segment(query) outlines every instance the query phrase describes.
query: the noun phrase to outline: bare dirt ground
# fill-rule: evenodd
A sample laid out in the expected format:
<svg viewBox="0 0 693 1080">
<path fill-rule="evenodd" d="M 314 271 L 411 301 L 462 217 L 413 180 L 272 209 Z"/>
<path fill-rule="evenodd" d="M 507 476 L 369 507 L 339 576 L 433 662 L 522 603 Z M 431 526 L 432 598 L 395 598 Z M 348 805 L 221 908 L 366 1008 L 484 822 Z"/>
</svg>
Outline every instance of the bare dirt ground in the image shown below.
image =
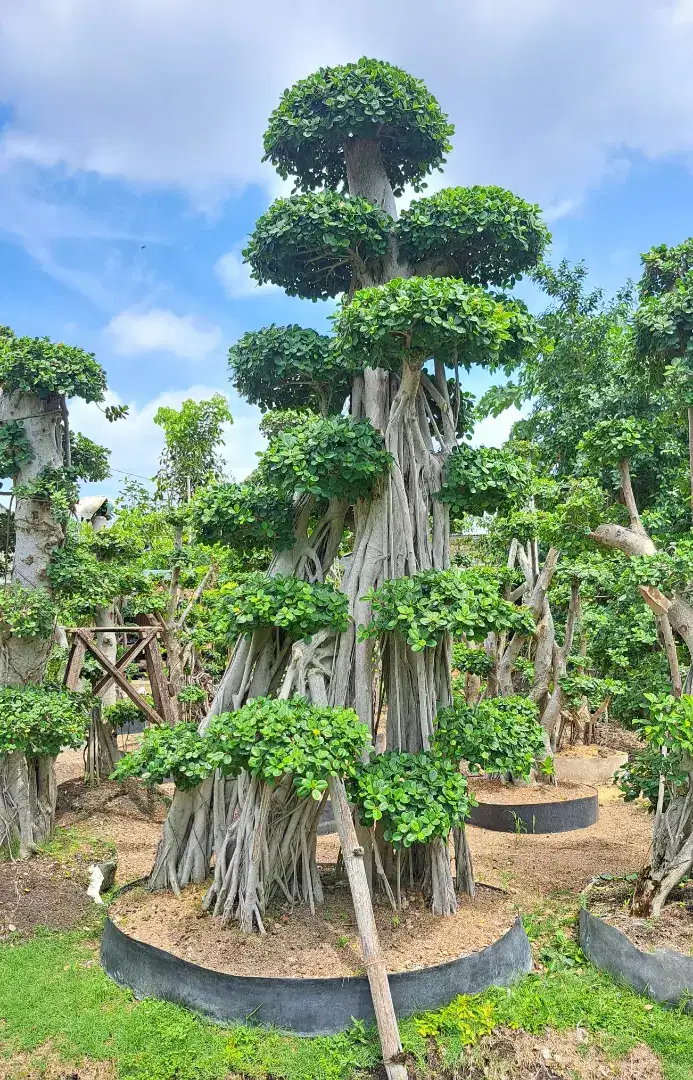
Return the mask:
<svg viewBox="0 0 693 1080">
<path fill-rule="evenodd" d="M 278 906 L 265 921 L 267 936 L 245 935 L 235 925 L 223 927 L 220 920 L 203 914 L 200 906 L 204 887 L 190 886 L 179 901 L 170 893 L 129 893 L 115 901 L 109 912 L 119 926 L 133 936 L 203 966 L 238 975 L 301 977 L 346 977 L 361 973 L 363 963 L 348 884 L 326 888 L 325 901 L 312 916 L 308 907 L 301 905 L 291 913 L 287 907 Z M 411 897 L 404 911 L 396 915 L 385 901 L 375 906 L 379 937 L 390 972 L 443 963 L 490 944 L 510 928 L 517 914 L 511 900 L 500 891 L 481 887 L 473 900 L 462 896 L 456 915 L 444 920 L 432 915 L 418 897 Z"/>
<path fill-rule="evenodd" d="M 625 803 L 615 786 L 599 788 L 599 820 L 588 828 L 565 833 L 536 835 L 493 832 L 473 827 L 467 829 L 473 861 L 476 880 L 506 888 L 519 900 L 536 900 L 553 892 L 562 891 L 577 896 L 593 877 L 602 873 L 621 874 L 636 871 L 646 862 L 650 844 L 651 820 L 645 808 L 636 803 Z"/>
<path fill-rule="evenodd" d="M 60 826 L 77 828 L 84 835 L 113 843 L 117 847 L 118 859 L 116 883 L 120 885 L 147 875 L 151 869 L 167 808 L 166 797 L 160 793 L 150 791 L 133 779 L 120 784 L 107 780 L 94 787 L 85 786 L 80 778 L 62 782 L 58 792 L 57 822 Z"/>
</svg>

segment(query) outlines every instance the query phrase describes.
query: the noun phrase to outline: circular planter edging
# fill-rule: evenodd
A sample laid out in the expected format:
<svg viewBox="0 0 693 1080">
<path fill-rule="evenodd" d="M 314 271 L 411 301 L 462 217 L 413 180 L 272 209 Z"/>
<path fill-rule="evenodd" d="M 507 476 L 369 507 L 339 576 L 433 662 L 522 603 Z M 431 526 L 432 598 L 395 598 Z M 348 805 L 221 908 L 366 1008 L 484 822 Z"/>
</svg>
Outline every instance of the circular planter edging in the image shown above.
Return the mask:
<svg viewBox="0 0 693 1080">
<path fill-rule="evenodd" d="M 596 789 L 592 795 L 552 802 L 505 804 L 486 802 L 480 802 L 471 809 L 467 824 L 494 831 L 539 834 L 560 833 L 589 827 L 598 821 L 598 794 Z"/>
<path fill-rule="evenodd" d="M 634 990 L 663 1005 L 682 1006 L 685 1012 L 693 1013 L 693 1002 L 689 999 L 693 991 L 693 958 L 669 949 L 657 949 L 652 953 L 640 950 L 619 930 L 582 908 L 579 919 L 579 943 L 583 951 L 592 964 L 620 979 Z"/>
<path fill-rule="evenodd" d="M 107 917 L 101 943 L 101 964 L 108 975 L 119 985 L 131 989 L 137 999 L 153 998 L 179 1004 L 224 1026 L 251 1020 L 304 1036 L 332 1035 L 349 1028 L 353 1018 L 369 1022 L 375 1018 L 367 978 L 275 978 L 236 976 L 204 968 L 128 936 Z M 519 916 L 511 928 L 501 937 L 481 951 L 435 966 L 394 973 L 389 976 L 396 1013 L 400 1017 L 440 1008 L 459 995 L 480 993 L 492 985 L 508 986 L 532 969 L 530 944 Z"/>
</svg>

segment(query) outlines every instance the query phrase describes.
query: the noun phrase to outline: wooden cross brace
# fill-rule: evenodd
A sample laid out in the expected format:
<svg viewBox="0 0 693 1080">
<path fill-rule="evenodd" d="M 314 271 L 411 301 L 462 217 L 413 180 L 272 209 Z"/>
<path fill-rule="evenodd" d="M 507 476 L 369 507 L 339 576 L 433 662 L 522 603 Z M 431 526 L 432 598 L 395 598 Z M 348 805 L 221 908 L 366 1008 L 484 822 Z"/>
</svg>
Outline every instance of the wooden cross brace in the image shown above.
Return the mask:
<svg viewBox="0 0 693 1080">
<path fill-rule="evenodd" d="M 77 690 L 85 655 L 88 650 L 106 672 L 93 687 L 95 694 L 102 694 L 115 682 L 127 696 L 145 715 L 151 723 L 159 725 L 169 721 L 167 688 L 154 683 L 158 681 L 150 679 L 155 700 L 161 712 L 155 711 L 127 680 L 124 671 L 133 660 L 143 652 L 147 658 L 150 675 L 162 667 L 156 639 L 160 631 L 159 626 L 76 628 L 72 629 L 73 639 L 63 683 L 67 689 Z M 141 634 L 139 640 L 129 647 L 115 665 L 99 648 L 91 636 L 90 631 L 121 632 L 125 629 Z M 159 662 L 158 666 L 152 654 L 155 650 Z"/>
</svg>

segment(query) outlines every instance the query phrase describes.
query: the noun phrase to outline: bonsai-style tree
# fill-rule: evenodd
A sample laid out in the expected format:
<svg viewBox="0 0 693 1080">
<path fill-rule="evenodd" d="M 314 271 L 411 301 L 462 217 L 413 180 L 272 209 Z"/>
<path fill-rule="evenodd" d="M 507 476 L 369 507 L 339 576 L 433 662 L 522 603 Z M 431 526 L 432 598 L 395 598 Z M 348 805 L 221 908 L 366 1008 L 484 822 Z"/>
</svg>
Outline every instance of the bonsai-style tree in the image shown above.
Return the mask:
<svg viewBox="0 0 693 1080">
<path fill-rule="evenodd" d="M 77 480 L 103 478 L 105 452 L 80 436 L 73 436 L 69 430 L 67 398 L 77 396 L 88 402 L 101 402 L 106 387 L 104 372 L 90 353 L 43 338 L 18 338 L 7 327 L 0 330 L 0 472 L 13 480 L 15 540 L 11 579 L 0 595 L 0 693 L 3 697 L 0 739 L 0 848 L 26 856 L 52 833 L 56 798 L 54 759 L 62 747 L 81 744 L 88 724 L 88 713 L 78 696 L 42 685 L 56 630 L 56 613 L 50 569 L 64 542 L 68 517 L 77 497 Z"/>
<path fill-rule="evenodd" d="M 536 207 L 497 187 L 452 188 L 414 201 L 397 221 L 396 198 L 408 184 L 419 192 L 428 174 L 444 164 L 452 128 L 423 83 L 387 63 L 364 59 L 353 64 L 321 70 L 285 92 L 265 135 L 265 154 L 283 177 L 293 176 L 296 194 L 274 203 L 258 222 L 245 253 L 256 279 L 281 285 L 289 294 L 316 300 L 342 296 L 331 337 L 294 326 L 270 327 L 244 335 L 230 351 L 231 376 L 240 392 L 264 409 L 295 410 L 291 424 L 278 423 L 256 472 L 245 484 L 212 486 L 200 492 L 193 509 L 201 538 L 240 547 L 273 546 L 269 575 L 248 581 L 229 601 L 229 632 L 240 635 L 201 735 L 215 722 L 214 717 L 243 707 L 253 698 L 302 696 L 318 708 L 352 709 L 373 735 L 387 705 L 386 746 L 392 754 L 417 755 L 432 752 L 436 709 L 450 704 L 451 634 L 462 630 L 474 641 L 494 629 L 526 627 L 526 612 L 502 596 L 497 583 L 450 568 L 450 507 L 464 478 L 464 458 L 455 458 L 466 402 L 460 374 L 475 364 L 509 371 L 534 344 L 533 323 L 522 304 L 502 293 L 537 262 L 549 237 Z M 153 885 L 181 885 L 207 876 L 212 856 L 228 868 L 241 834 L 220 830 L 218 822 L 231 822 L 229 807 L 238 805 L 244 822 L 280 813 L 278 805 L 260 805 L 261 791 L 239 777 L 232 784 L 221 778 L 176 794 L 157 859 Z M 400 857 L 386 855 L 400 833 L 392 821 L 378 842 L 390 893 L 399 895 L 399 873 L 408 872 L 440 915 L 456 910 L 446 838 L 448 823 L 414 837 Z M 243 895 L 231 910 L 262 910 L 259 900 Z M 251 874 L 244 888 L 258 888 Z"/>
<path fill-rule="evenodd" d="M 693 323 L 692 246 L 690 241 L 673 248 L 659 247 L 643 256 L 644 272 L 638 290 L 639 305 L 633 313 L 628 292 L 624 290 L 613 304 L 605 304 L 601 296 L 583 292 L 584 269 L 545 271 L 542 277 L 558 304 L 543 321 L 548 343 L 525 366 L 516 387 L 496 392 L 499 404 L 503 395 L 534 396 L 531 417 L 516 426 L 515 433 L 534 442 L 543 465 L 557 477 L 586 476 L 602 490 L 603 507 L 593 506 L 582 527 L 582 534 L 614 559 L 602 589 L 602 611 L 593 610 L 585 623 L 595 642 L 586 646 L 596 665 L 597 685 L 574 663 L 559 674 L 554 691 L 569 712 L 594 690 L 593 703 L 613 682 L 641 716 L 643 701 L 634 701 L 633 688 L 662 700 L 662 663 L 668 665 L 671 695 L 677 701 L 683 690 L 677 637 L 693 658 L 693 612 L 689 600 L 693 571 L 689 550 L 691 492 L 690 435 L 690 365 Z M 672 889 L 693 866 L 693 820 L 685 768 L 669 786 L 672 773 L 660 750 L 670 749 L 679 770 L 687 758 L 685 705 L 647 710 L 645 731 L 650 730 L 653 745 L 633 773 L 637 786 L 660 752 L 661 780 L 654 774 L 660 812 L 655 813 L 652 863 L 641 872 L 633 908 L 642 915 L 658 914 Z M 649 626 L 632 607 L 639 590 L 651 610 Z M 688 691 L 693 679 L 689 668 Z"/>
</svg>

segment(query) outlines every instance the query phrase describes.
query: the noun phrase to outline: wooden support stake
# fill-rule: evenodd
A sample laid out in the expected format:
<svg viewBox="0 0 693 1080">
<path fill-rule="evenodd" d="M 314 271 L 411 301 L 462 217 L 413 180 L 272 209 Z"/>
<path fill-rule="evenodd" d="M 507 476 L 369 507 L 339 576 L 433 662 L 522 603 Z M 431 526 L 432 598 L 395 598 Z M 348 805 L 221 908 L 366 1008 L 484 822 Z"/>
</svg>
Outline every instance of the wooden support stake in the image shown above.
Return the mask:
<svg viewBox="0 0 693 1080">
<path fill-rule="evenodd" d="M 331 802 L 351 891 L 367 976 L 369 981 L 385 1069 L 388 1080 L 407 1080 L 407 1070 L 402 1060 L 402 1047 L 388 979 L 387 969 L 380 949 L 377 931 L 363 857 L 363 848 L 359 846 L 343 782 L 340 777 L 331 777 L 329 783 Z"/>
<path fill-rule="evenodd" d="M 170 726 L 176 723 L 176 715 L 169 691 L 169 684 L 165 674 L 163 663 L 158 641 L 156 638 L 148 640 L 145 656 L 150 684 L 156 708 Z M 145 625 L 156 627 L 157 634 L 161 629 L 152 616 L 144 615 L 136 617 Z"/>
<path fill-rule="evenodd" d="M 78 688 L 86 650 L 84 642 L 80 634 L 75 633 L 73 638 L 65 673 L 63 680 L 64 687 L 75 692 Z"/>
<path fill-rule="evenodd" d="M 151 708 L 142 695 L 137 692 L 131 685 L 120 670 L 110 661 L 87 634 L 78 630 L 75 636 L 79 636 L 83 641 L 85 646 L 99 662 L 128 697 L 136 704 L 152 723 L 159 726 L 163 719 L 155 710 Z"/>
</svg>

